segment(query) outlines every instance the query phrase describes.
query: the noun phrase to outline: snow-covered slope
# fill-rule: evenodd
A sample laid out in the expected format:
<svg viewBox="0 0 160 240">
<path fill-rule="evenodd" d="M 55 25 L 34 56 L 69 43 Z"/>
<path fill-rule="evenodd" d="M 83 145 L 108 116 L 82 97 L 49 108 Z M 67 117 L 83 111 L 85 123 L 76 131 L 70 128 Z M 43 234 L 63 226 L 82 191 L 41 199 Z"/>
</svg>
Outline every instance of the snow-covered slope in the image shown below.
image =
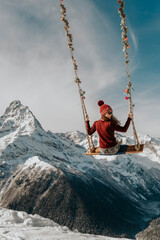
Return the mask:
<svg viewBox="0 0 160 240">
<path fill-rule="evenodd" d="M 120 225 L 124 223 L 122 234 L 125 228 L 130 230 L 130 232 L 137 228 L 143 229 L 143 225 L 148 221 L 160 215 L 160 139 L 151 138 L 150 136 L 139 134 L 140 141 L 145 143 L 144 152 L 140 154 L 112 156 L 86 156 L 87 141 L 84 134 L 77 131 L 65 133 L 54 133 L 44 131 L 39 122 L 31 112 L 28 107 L 23 106 L 19 101 L 15 101 L 10 104 L 5 113 L 0 119 L 0 169 L 1 205 L 7 207 L 22 210 L 29 212 L 37 212 L 44 216 L 50 217 L 58 222 L 63 223 L 72 229 L 77 226 L 80 230 L 88 232 L 92 229 L 96 228 L 100 217 L 102 222 L 109 223 L 117 229 L 115 221 L 118 221 Z M 43 212 L 41 206 L 51 208 L 50 204 L 44 203 L 45 199 L 50 203 L 51 199 L 54 194 L 53 208 L 56 214 L 56 219 L 54 214 Z M 85 215 L 87 220 L 91 221 L 89 226 L 79 226 L 78 221 L 81 215 Z M 125 137 L 119 134 L 116 136 L 122 139 L 124 144 L 130 144 L 134 143 L 133 137 Z M 58 201 L 62 202 L 66 209 L 63 216 L 59 217 L 61 211 L 57 212 L 57 207 Z M 35 199 L 28 204 L 29 199 L 24 195 L 33 192 L 34 186 L 36 186 Z M 71 201 L 74 194 L 76 201 L 70 206 L 69 202 Z M 96 134 L 94 140 L 95 144 L 99 143 Z M 105 232 L 105 224 L 99 232 Z M 69 225 L 74 214 L 74 223 Z M 37 190 L 43 187 L 43 192 Z M 28 199 L 26 203 L 24 205 L 24 199 Z M 73 206 L 76 207 L 72 213 Z M 93 224 L 93 219 L 97 222 Z M 100 216 L 98 212 L 102 212 Z M 68 199 L 67 204 L 65 199 Z"/>
<path fill-rule="evenodd" d="M 30 215 L 24 212 L 20 212 L 6 209 L 4 208 L 0 208 L 0 239 L 3 240 L 58 240 L 76 240 L 74 239 L 81 240 L 86 240 L 84 239 L 93 240 L 120 240 L 119 238 L 112 238 L 103 236 L 99 236 L 86 234 L 83 234 L 79 233 L 76 229 L 74 232 L 70 231 L 67 227 L 58 225 L 56 223 L 49 219 L 43 218 L 41 216 L 37 215 Z M 120 239 L 123 240 L 125 239 L 123 238 Z"/>
</svg>

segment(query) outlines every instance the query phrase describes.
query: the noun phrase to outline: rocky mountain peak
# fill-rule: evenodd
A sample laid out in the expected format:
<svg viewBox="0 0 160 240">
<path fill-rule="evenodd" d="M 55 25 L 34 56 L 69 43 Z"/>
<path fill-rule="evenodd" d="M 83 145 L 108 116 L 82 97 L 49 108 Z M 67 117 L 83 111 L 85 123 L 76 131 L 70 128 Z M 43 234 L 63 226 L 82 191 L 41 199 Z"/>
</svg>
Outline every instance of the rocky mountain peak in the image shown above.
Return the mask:
<svg viewBox="0 0 160 240">
<path fill-rule="evenodd" d="M 84 140 L 86 139 L 86 134 L 83 133 L 78 131 L 68 131 L 70 132 L 62 133 L 58 133 L 56 134 L 66 139 L 68 139 L 75 143 L 75 144 L 79 144 L 80 143 Z"/>
<path fill-rule="evenodd" d="M 9 106 L 6 110 L 7 111 L 8 110 L 9 111 L 14 110 L 21 107 L 22 105 L 20 101 L 18 100 L 14 100 L 16 101 L 11 102 Z"/>
<path fill-rule="evenodd" d="M 39 128 L 42 129 L 41 125 L 30 110 L 29 110 L 28 106 L 23 106 L 19 100 L 16 100 L 12 102 L 11 103 L 7 108 L 3 116 L 1 116 L 0 121 L 0 132 L 8 131 L 12 131 L 17 130 L 22 133 L 27 135 L 33 133 L 35 129 Z"/>
</svg>

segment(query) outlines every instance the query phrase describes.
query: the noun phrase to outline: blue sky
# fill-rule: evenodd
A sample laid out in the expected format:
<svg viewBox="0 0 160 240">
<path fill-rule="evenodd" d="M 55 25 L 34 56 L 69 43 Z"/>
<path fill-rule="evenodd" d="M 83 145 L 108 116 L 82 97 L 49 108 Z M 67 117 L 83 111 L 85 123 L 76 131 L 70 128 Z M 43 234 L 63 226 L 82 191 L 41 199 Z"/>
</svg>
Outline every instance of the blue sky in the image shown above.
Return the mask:
<svg viewBox="0 0 160 240">
<path fill-rule="evenodd" d="M 10 102 L 17 99 L 30 108 L 45 129 L 55 132 L 64 132 L 74 130 L 84 131 L 84 127 L 77 87 L 74 82 L 74 73 L 67 45 L 67 41 L 60 16 L 59 0 L 0 0 L 0 68 L 1 90 L 0 99 L 1 103 L 0 108 L 0 115 L 2 115 Z M 73 36 L 75 49 L 74 53 L 79 67 L 79 76 L 82 82 L 82 87 L 86 92 L 86 104 L 91 123 L 100 118 L 98 105 L 97 104 L 98 100 L 103 99 L 106 103 L 111 105 L 117 118 L 124 124 L 128 114 L 128 104 L 123 93 L 127 83 L 121 40 L 120 19 L 118 12 L 118 5 L 117 0 L 64 0 L 67 10 L 67 15 Z M 125 10 L 127 17 L 126 24 L 129 30 L 128 34 L 130 43 L 131 73 L 131 80 L 135 90 L 133 93 L 135 124 L 139 133 L 148 134 L 154 137 L 160 137 L 160 83 L 159 79 L 160 71 L 159 63 L 160 49 L 159 41 L 160 35 L 160 2 L 156 0 L 149 1 L 141 0 L 126 0 L 125 6 Z M 131 126 L 127 134 L 132 135 Z"/>
</svg>

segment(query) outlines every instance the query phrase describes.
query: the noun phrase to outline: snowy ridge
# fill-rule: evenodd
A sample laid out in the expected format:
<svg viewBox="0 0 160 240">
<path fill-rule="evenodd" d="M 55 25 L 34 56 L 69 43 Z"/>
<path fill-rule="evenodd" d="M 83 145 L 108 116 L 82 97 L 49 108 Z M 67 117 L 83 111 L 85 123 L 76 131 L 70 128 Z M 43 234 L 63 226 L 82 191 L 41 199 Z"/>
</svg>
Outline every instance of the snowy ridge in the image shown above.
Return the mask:
<svg viewBox="0 0 160 240">
<path fill-rule="evenodd" d="M 33 169 L 40 168 L 43 172 L 44 168 L 46 170 L 51 168 L 52 169 L 56 170 L 56 168 L 53 168 L 55 167 L 45 162 L 40 160 L 38 156 L 34 156 L 34 157 L 28 159 L 24 164 L 22 170 L 25 170 L 27 168 L 35 168 Z"/>
<path fill-rule="evenodd" d="M 60 133 L 56 135 L 58 135 L 65 138 L 66 139 L 68 139 L 72 141 L 76 144 L 80 144 L 86 137 L 86 134 L 82 133 L 78 131 L 72 131 L 65 133 Z"/>
<path fill-rule="evenodd" d="M 11 131 L 18 130 L 16 131 L 22 135 L 28 134 L 26 135 L 28 135 L 32 134 L 36 128 L 42 128 L 40 124 L 36 118 L 34 116 L 27 106 L 23 106 L 20 101 L 13 101 L 10 105 L 6 110 L 3 116 L 1 117 L 0 122 L 0 132 L 9 131 Z"/>
<path fill-rule="evenodd" d="M 119 238 L 112 238 L 103 236 L 99 236 L 79 233 L 77 230 L 73 231 L 70 231 L 67 227 L 58 225 L 56 223 L 49 219 L 43 218 L 40 216 L 36 214 L 37 215 L 30 215 L 24 212 L 15 211 L 6 209 L 4 208 L 0 208 L 0 239 L 3 240 L 58 240 L 75 240 L 75 239 L 79 240 L 83 240 L 87 239 L 92 240 L 120 240 Z M 123 238 L 120 239 L 123 240 L 125 239 Z"/>
</svg>

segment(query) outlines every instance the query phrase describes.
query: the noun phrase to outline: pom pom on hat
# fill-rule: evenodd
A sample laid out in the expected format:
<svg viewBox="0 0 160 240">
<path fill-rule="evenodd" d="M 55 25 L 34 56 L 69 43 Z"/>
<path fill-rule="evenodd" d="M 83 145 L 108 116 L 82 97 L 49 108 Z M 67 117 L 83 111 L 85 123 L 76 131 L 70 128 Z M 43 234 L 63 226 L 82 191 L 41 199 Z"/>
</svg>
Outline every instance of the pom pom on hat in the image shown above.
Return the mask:
<svg viewBox="0 0 160 240">
<path fill-rule="evenodd" d="M 100 106 L 100 112 L 101 116 L 105 115 L 106 113 L 111 111 L 112 113 L 112 108 L 108 105 L 103 103 L 105 102 L 103 100 L 99 100 L 101 101 L 98 101 L 98 105 Z"/>
<path fill-rule="evenodd" d="M 101 106 L 104 104 L 103 100 L 99 100 L 101 101 L 98 101 L 98 105 Z"/>
</svg>

